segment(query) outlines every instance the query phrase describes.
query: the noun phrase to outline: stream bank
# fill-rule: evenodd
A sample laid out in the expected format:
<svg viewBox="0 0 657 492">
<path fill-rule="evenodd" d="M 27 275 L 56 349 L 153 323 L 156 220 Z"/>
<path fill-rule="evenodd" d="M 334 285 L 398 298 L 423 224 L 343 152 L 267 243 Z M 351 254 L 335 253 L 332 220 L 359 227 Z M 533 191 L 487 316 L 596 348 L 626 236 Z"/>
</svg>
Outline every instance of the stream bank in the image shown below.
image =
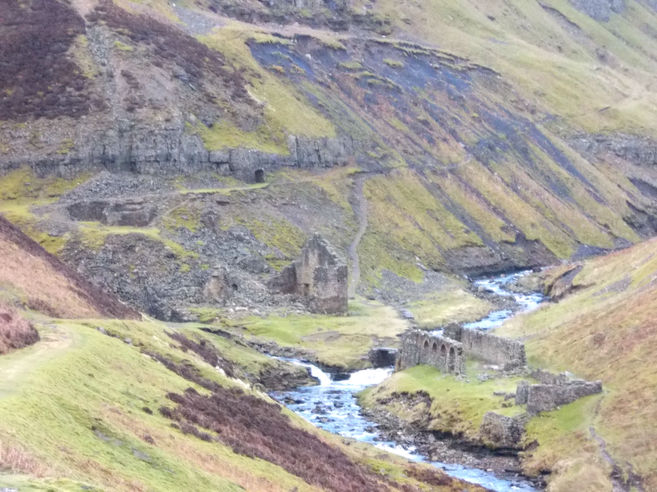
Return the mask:
<svg viewBox="0 0 657 492">
<path fill-rule="evenodd" d="M 541 483 L 532 483 L 520 474 L 520 466 L 518 458 L 512 454 L 495 452 L 477 444 L 453 436 L 424 431 L 411 425 L 405 424 L 384 409 L 363 411 L 358 402 L 357 395 L 364 390 L 384 382 L 392 374 L 393 368 L 368 369 L 351 373 L 345 378 L 335 378 L 315 365 L 295 359 L 282 358 L 287 361 L 306 368 L 321 383 L 317 386 L 301 387 L 291 391 L 273 392 L 272 396 L 296 413 L 318 427 L 341 436 L 366 442 L 414 461 L 430 463 L 452 476 L 499 492 L 516 491 L 533 491 L 541 488 Z M 536 292 L 524 293 L 511 291 L 508 287 L 528 272 L 519 272 L 498 277 L 475 280 L 474 287 L 495 295 L 508 298 L 514 307 L 491 312 L 484 318 L 467 326 L 487 331 L 495 328 L 518 312 L 523 312 L 536 307 L 543 300 L 543 296 Z"/>
</svg>

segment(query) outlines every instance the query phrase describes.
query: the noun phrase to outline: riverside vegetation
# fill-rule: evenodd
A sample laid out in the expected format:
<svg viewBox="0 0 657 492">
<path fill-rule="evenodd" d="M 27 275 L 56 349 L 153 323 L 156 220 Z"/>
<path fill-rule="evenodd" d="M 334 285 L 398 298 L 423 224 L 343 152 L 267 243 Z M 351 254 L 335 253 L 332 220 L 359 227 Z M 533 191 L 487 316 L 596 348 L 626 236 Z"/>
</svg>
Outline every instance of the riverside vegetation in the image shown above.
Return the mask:
<svg viewBox="0 0 657 492">
<path fill-rule="evenodd" d="M 307 360 L 339 376 L 371 367 L 370 350 L 382 347 L 395 351 L 406 331 L 474 322 L 493 312 L 517 311 L 513 300 L 473 283 L 473 278 L 534 268 L 513 287 L 523 291 L 544 289 L 550 301 L 503 324 L 494 333 L 524 342 L 529 366 L 601 381 L 605 391 L 530 418 L 518 449 L 488 451 L 479 431 L 488 411 L 515 418 L 522 412 L 508 397 L 527 373 L 499 370 L 480 360 L 467 360 L 460 375 L 444 374 L 428 366 L 407 367 L 359 396 L 359 402 L 394 431 L 492 454 L 510 453 L 518 472 L 553 490 L 649 490 L 657 488 L 657 457 L 651 444 L 657 402 L 654 397 L 654 239 L 657 228 L 657 144 L 654 115 L 657 110 L 657 6 L 653 0 L 526 0 L 312 1 L 21 0 L 4 2 L 0 22 L 0 425 L 0 486 L 19 489 L 206 490 L 302 490 L 461 489 L 469 486 L 429 466 L 414 465 L 369 446 L 323 432 L 276 403 L 267 393 L 314 383 L 305 369 L 270 355 Z M 335 249 L 340 260 L 340 306 L 343 316 L 312 312 L 299 259 L 316 232 Z M 294 458 L 293 448 L 308 450 L 302 461 Z"/>
</svg>

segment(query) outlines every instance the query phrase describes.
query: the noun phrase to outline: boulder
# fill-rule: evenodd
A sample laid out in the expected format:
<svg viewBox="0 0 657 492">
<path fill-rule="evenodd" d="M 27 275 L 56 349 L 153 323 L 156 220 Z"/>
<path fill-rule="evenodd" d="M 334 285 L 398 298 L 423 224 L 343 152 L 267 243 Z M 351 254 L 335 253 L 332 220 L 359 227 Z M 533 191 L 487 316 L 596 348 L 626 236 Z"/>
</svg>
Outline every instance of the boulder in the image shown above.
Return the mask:
<svg viewBox="0 0 657 492">
<path fill-rule="evenodd" d="M 518 417 L 509 417 L 492 412 L 487 412 L 480 427 L 479 433 L 482 441 L 487 446 L 494 449 L 522 449 L 522 441 L 525 431 L 525 419 Z"/>
</svg>

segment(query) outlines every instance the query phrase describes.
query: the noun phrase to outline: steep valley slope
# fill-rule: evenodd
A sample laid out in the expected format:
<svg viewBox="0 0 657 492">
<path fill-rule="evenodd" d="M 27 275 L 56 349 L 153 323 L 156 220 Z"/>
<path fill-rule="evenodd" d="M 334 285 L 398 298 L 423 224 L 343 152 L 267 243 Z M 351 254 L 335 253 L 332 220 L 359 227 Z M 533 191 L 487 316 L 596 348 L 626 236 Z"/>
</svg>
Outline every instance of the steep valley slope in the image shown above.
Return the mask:
<svg viewBox="0 0 657 492">
<path fill-rule="evenodd" d="M 4 307 L 10 304 L 13 321 L 0 312 L 0 349 L 6 334 L 12 335 L 20 316 L 38 330 L 41 339 L 31 339 L 33 345 L 0 355 L 0 486 L 5 490 L 282 490 L 434 490 L 483 490 L 448 477 L 432 467 L 412 464 L 381 451 L 319 431 L 269 398 L 263 390 L 270 382 L 296 384 L 310 381 L 304 370 L 267 357 L 234 338 L 203 332 L 199 324 L 168 324 L 145 318 L 80 279 L 57 260 L 11 226 L 0 220 L 0 244 L 5 268 L 0 269 L 0 293 Z M 31 275 L 39 275 L 29 283 L 24 279 Z"/>
<path fill-rule="evenodd" d="M 214 275 L 237 287 L 236 305 L 275 304 L 263 287 L 265 278 L 294 258 L 310 233 L 317 230 L 346 252 L 361 222 L 352 205 L 361 189 L 368 206 L 367 228 L 357 246 L 361 293 L 378 296 L 405 280 L 420 283 L 429 272 L 479 274 L 541 265 L 624 246 L 654 234 L 655 196 L 653 121 L 654 21 L 657 17 L 652 4 L 632 1 L 606 16 L 586 6 L 600 2 L 468 2 L 426 2 L 419 6 L 378 2 L 370 5 L 314 3 L 302 9 L 285 2 L 249 6 L 227 2 L 72 2 L 42 0 L 20 4 L 6 1 L 0 128 L 0 167 L 5 175 L 0 210 L 80 272 L 142 309 L 162 319 L 192 319 L 191 309 L 226 301 L 203 297 L 203 287 Z"/>
<path fill-rule="evenodd" d="M 466 485 L 428 467 L 416 466 L 369 447 L 319 431 L 269 398 L 265 392 L 314 383 L 305 370 L 262 354 L 298 357 L 340 372 L 370 367 L 369 349 L 399 346 L 399 336 L 411 327 L 428 328 L 477 320 L 506 301 L 472 286 L 472 277 L 558 265 L 540 277 L 554 302 L 500 327 L 499 333 L 525 341 L 530 364 L 603 381 L 605 392 L 531 419 L 521 457 L 525 474 L 546 477 L 550 490 L 649 490 L 657 488 L 653 439 L 654 395 L 653 256 L 657 226 L 657 3 L 653 0 L 269 0 L 0 0 L 0 309 L 35 328 L 41 340 L 0 356 L 0 487 L 135 490 L 434 490 L 461 490 Z M 411 420 L 431 420 L 434 430 L 474 439 L 486 409 L 514 412 L 497 393 L 513 390 L 516 376 L 467 383 L 422 365 L 401 372 L 362 398 Z M 309 313 L 299 296 L 273 291 L 270 281 L 300 256 L 302 246 L 318 232 L 349 262 L 349 308 L 346 317 Z M 422 416 L 390 397 L 418 393 Z M 293 456 L 299 447 L 309 452 L 301 462 Z"/>
</svg>

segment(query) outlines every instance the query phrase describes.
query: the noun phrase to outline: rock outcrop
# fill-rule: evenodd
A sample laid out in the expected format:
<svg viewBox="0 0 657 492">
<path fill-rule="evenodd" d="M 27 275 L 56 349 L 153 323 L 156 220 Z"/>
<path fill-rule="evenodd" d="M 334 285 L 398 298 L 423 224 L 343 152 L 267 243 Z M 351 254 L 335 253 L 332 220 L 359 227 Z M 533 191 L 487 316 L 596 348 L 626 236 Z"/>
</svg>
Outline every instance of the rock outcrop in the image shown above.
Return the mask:
<svg viewBox="0 0 657 492">
<path fill-rule="evenodd" d="M 373 366 L 373 367 L 377 368 L 390 367 L 395 365 L 396 360 L 398 352 L 397 348 L 381 347 L 371 349 L 369 355 L 369 359 Z"/>
<path fill-rule="evenodd" d="M 578 151 L 586 156 L 602 157 L 606 154 L 626 161 L 637 166 L 646 167 L 650 167 L 657 166 L 657 141 L 648 137 L 619 133 L 611 134 L 579 135 L 569 139 L 569 143 Z"/>
<path fill-rule="evenodd" d="M 526 418 L 523 416 L 510 417 L 498 414 L 494 412 L 487 412 L 485 415 L 479 430 L 480 438 L 485 445 L 494 449 L 521 449 L 522 445 L 522 441 L 525 432 Z"/>
<path fill-rule="evenodd" d="M 311 312 L 327 314 L 347 314 L 348 305 L 348 270 L 345 262 L 333 249 L 328 242 L 316 233 L 303 247 L 300 258 L 284 269 L 269 281 L 269 287 L 273 291 L 300 296 Z"/>
<path fill-rule="evenodd" d="M 570 0 L 573 5 L 579 10 L 585 13 L 597 21 L 608 22 L 613 13 L 623 13 L 627 7 L 626 0 Z"/>
</svg>

